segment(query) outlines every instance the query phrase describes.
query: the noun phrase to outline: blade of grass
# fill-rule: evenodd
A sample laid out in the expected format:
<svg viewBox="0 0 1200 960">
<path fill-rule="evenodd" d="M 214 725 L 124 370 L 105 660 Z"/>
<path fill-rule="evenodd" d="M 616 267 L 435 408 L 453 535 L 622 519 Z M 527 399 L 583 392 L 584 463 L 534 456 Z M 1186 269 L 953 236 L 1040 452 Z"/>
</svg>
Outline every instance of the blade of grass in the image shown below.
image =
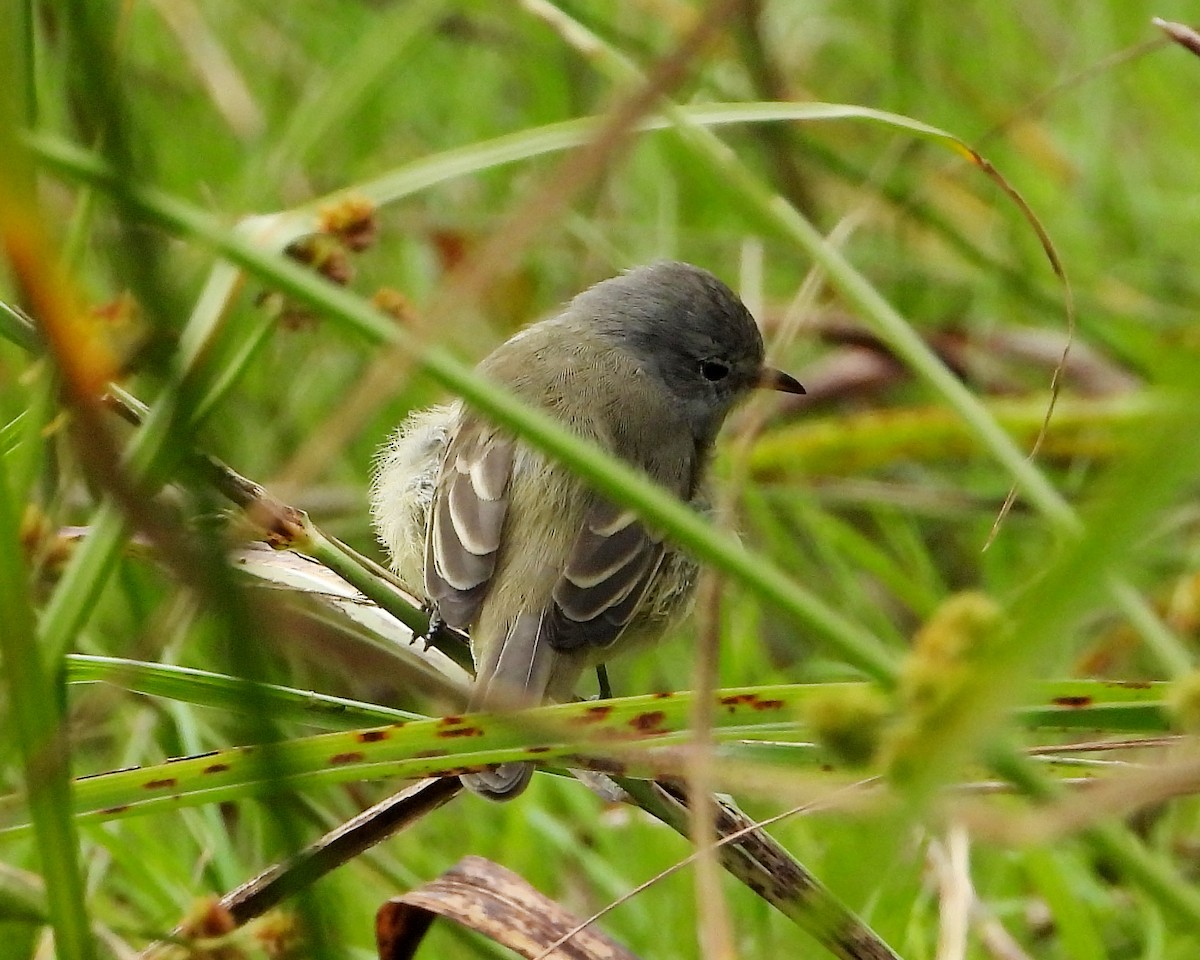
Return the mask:
<svg viewBox="0 0 1200 960">
<path fill-rule="evenodd" d="M 7 726 L 13 733 L 22 761 L 29 814 L 34 824 L 35 842 L 45 885 L 45 903 L 54 934 L 54 947 L 61 960 L 90 960 L 95 956 L 80 869 L 78 837 L 70 811 L 70 746 L 62 722 L 54 676 L 58 663 L 37 645 L 35 613 L 21 532 L 21 518 L 32 476 L 27 464 L 18 464 L 19 477 L 10 475 L 10 456 L 0 453 L 0 646 L 0 681 L 5 691 Z M 0 10 L 0 59 L 11 67 L 10 82 L 0 86 L 0 249 L 13 265 L 37 260 L 44 252 L 45 238 L 41 230 L 33 172 L 27 150 L 18 140 L 16 123 L 34 120 L 33 4 L 18 1 Z M 40 429 L 41 411 L 35 410 L 29 420 Z M 19 268 L 13 271 L 18 283 L 25 279 Z M 18 451 L 17 458 L 31 455 Z"/>
<path fill-rule="evenodd" d="M 1015 716 L 1026 729 L 1159 733 L 1171 729 L 1167 700 L 1171 685 L 1163 683 L 1124 684 L 1097 680 L 1047 681 L 1034 686 L 1035 702 L 1017 709 Z M 106 683 L 132 692 L 224 710 L 245 710 L 244 679 L 197 669 L 127 659 L 69 653 L 66 659 L 67 683 Z M 273 684 L 257 684 L 256 689 L 278 717 L 333 729 L 347 729 L 366 724 L 422 719 L 422 715 L 384 706 Z M 802 715 L 806 702 L 842 694 L 851 698 L 871 687 L 863 683 L 824 683 L 720 689 L 715 696 L 730 703 L 780 700 Z M 683 690 L 666 699 L 668 720 L 673 719 L 674 704 L 690 704 L 694 694 Z"/>
<path fill-rule="evenodd" d="M 223 710 L 245 711 L 249 680 L 192 668 L 109 657 L 69 654 L 66 659 L 66 681 L 70 684 L 105 683 L 139 694 Z M 350 729 L 367 725 L 421 719 L 421 715 L 407 711 L 273 684 L 253 683 L 254 693 L 279 721 L 289 720 L 337 729 Z"/>
<path fill-rule="evenodd" d="M 653 769 L 653 761 L 639 760 L 646 748 L 685 741 L 696 696 L 683 692 L 541 707 L 500 716 L 480 715 L 397 721 L 391 726 L 349 730 L 275 742 L 272 768 L 264 773 L 253 746 L 237 747 L 147 767 L 95 775 L 77 780 L 72 803 L 87 822 L 245 797 L 253 794 L 369 779 L 447 774 L 464 766 L 531 758 L 541 761 L 559 759 L 575 767 L 591 762 Z M 157 696 L 227 710 L 278 709 L 279 717 L 341 728 L 352 715 L 376 720 L 398 716 L 396 711 L 195 670 L 94 657 L 71 656 L 70 677 L 102 681 Z M 777 741 L 810 735 L 805 719 L 808 703 L 827 702 L 836 687 L 852 694 L 858 684 L 813 684 L 724 689 L 716 692 L 714 726 L 720 740 L 768 736 Z M 1046 698 L 1094 698 L 1095 704 L 1061 709 L 1031 707 L 1017 714 L 1025 725 L 1061 729 L 1074 725 L 1094 730 L 1116 716 L 1112 729 L 1120 729 L 1123 713 L 1140 716 L 1141 726 L 1130 723 L 1127 728 L 1147 732 L 1164 730 L 1162 691 L 1124 688 L 1098 682 L 1045 685 Z M 772 760 L 762 766 L 763 783 L 778 783 L 769 777 L 810 766 L 817 757 L 810 749 L 756 754 L 749 748 L 733 755 Z M 12 830 L 24 822 L 22 796 L 0 798 L 3 829 Z"/>
<path fill-rule="evenodd" d="M 687 737 L 689 697 L 644 696 L 607 702 L 557 705 L 502 715 L 474 714 L 397 723 L 390 726 L 329 733 L 228 749 L 154 765 L 81 778 L 76 783 L 71 802 L 82 822 L 98 822 L 123 816 L 273 793 L 286 793 L 319 785 L 389 777 L 421 777 L 510 759 L 578 757 L 581 746 L 594 739 L 598 745 L 620 739 L 625 746 L 679 741 Z M 737 691 L 720 703 L 718 725 L 722 730 L 761 729 L 787 722 L 787 697 L 767 699 L 755 691 Z M 28 829 L 23 795 L 11 795 L 0 800 L 0 833 Z M 273 752 L 268 768 L 259 759 L 265 745 Z"/>
<path fill-rule="evenodd" d="M 11 496 L 6 458 L 0 456 L 0 608 L 5 618 L 0 634 L 0 656 L 11 730 L 15 732 L 23 761 L 28 804 L 46 887 L 46 902 L 54 931 L 56 955 L 64 960 L 90 960 L 94 953 L 78 859 L 78 835 L 70 812 L 72 799 L 69 781 L 69 745 L 56 707 L 59 701 L 36 640 L 34 615 L 19 528 L 19 505 Z"/>
</svg>

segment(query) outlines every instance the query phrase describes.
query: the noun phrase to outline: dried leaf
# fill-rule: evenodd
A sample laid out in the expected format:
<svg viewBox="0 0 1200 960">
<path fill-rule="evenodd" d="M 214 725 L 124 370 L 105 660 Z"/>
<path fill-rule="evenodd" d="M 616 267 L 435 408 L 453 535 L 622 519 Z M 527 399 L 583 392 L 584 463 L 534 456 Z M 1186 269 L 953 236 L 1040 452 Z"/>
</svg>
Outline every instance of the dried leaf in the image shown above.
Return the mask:
<svg viewBox="0 0 1200 960">
<path fill-rule="evenodd" d="M 412 960 L 432 921 L 438 916 L 447 917 L 486 936 L 529 960 L 543 955 L 546 949 L 579 924 L 576 917 L 529 885 L 522 877 L 484 858 L 469 855 L 440 877 L 415 890 L 386 902 L 376 916 L 376 935 L 380 960 Z M 587 927 L 546 956 L 546 960 L 638 960 L 632 953 L 593 927 Z"/>
</svg>

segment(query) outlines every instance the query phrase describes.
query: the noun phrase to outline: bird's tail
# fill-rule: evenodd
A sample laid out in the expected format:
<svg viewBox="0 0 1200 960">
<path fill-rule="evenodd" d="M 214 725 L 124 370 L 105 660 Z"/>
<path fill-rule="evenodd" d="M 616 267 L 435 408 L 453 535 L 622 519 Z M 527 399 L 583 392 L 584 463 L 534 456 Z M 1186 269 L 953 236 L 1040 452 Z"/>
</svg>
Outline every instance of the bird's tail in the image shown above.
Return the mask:
<svg viewBox="0 0 1200 960">
<path fill-rule="evenodd" d="M 543 635 L 544 616 L 539 614 L 521 614 L 516 620 L 496 652 L 487 651 L 478 665 L 474 691 L 470 703 L 470 709 L 495 711 L 540 705 L 544 700 L 554 667 L 557 654 Z M 460 778 L 466 788 L 479 795 L 495 801 L 509 800 L 523 792 L 532 776 L 533 764 L 525 762 L 508 762 L 478 773 L 464 775 Z"/>
</svg>

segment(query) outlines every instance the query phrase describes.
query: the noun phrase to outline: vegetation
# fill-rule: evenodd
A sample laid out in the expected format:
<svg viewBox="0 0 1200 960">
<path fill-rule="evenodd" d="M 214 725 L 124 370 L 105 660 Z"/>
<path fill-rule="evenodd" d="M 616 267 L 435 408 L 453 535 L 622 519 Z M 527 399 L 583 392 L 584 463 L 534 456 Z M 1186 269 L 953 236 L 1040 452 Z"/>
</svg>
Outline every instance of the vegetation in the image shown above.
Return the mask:
<svg viewBox="0 0 1200 960">
<path fill-rule="evenodd" d="M 376 912 L 456 866 L 486 894 L 534 887 L 549 899 L 532 911 L 559 933 L 619 900 L 596 925 L 638 957 L 1187 958 L 1200 948 L 1195 730 L 1200 723 L 1200 376 L 1194 245 L 1200 38 L 1151 24 L 1186 17 L 1186 4 L 800 4 L 775 1 L 286 3 L 21 1 L 0 11 L 8 84 L 0 85 L 0 301 L 0 940 L 4 957 L 376 957 Z M 655 650 L 609 665 L 615 701 L 551 706 L 516 717 L 460 717 L 469 664 L 460 637 L 411 645 L 426 616 L 382 571 L 365 504 L 373 455 L 406 412 L 457 394 L 564 461 L 703 558 L 710 571 L 693 619 Z M 773 362 L 807 384 L 806 399 L 756 398 L 727 427 L 715 467 L 723 494 L 716 521 L 705 521 L 470 373 L 490 347 L 598 279 L 663 256 L 706 265 L 739 290 L 763 326 Z M 238 887 L 419 778 L 532 754 L 547 768 L 517 802 L 493 805 L 433 779 L 402 793 L 394 836 L 353 855 L 314 853 L 264 896 Z M 418 956 L 501 955 L 492 940 L 439 920 Z M 410 916 L 394 904 L 380 914 L 385 934 Z"/>
</svg>

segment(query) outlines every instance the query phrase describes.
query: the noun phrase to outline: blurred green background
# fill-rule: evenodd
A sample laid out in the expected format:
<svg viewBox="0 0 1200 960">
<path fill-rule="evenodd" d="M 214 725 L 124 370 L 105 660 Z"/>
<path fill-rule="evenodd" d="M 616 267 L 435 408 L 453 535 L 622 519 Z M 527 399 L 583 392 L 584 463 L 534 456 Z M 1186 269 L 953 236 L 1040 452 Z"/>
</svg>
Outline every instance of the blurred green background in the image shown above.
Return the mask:
<svg viewBox="0 0 1200 960">
<path fill-rule="evenodd" d="M 1027 676 L 1175 681 L 1191 668 L 1200 638 L 1200 518 L 1189 413 L 1200 389 L 1196 228 L 1200 222 L 1200 61 L 1153 28 L 1151 17 L 1187 21 L 1198 9 L 1188 2 L 1018 4 L 753 0 L 739 5 L 669 95 L 674 102 L 822 101 L 888 110 L 951 132 L 988 158 L 1042 221 L 1066 269 L 1079 311 L 1073 353 L 1038 465 L 1108 550 L 1078 565 L 1079 597 L 1070 596 L 1070 533 L 1024 496 L 983 551 L 1013 477 L 929 379 L 914 375 L 837 279 L 817 273 L 809 255 L 671 131 L 636 136 L 531 236 L 519 236 L 478 297 L 448 301 L 458 269 L 539 208 L 571 167 L 557 153 L 449 177 L 455 150 L 608 110 L 634 89 L 599 49 L 647 69 L 676 46 L 705 8 L 679 0 L 616 3 L 356 2 L 29 2 L 6 14 L 14 76 L 7 115 L 121 164 L 122 183 L 149 184 L 233 224 L 275 210 L 312 218 L 313 202 L 422 162 L 439 181 L 376 210 L 377 240 L 362 253 L 322 246 L 355 293 L 399 292 L 400 325 L 473 363 L 521 325 L 627 266 L 669 256 L 708 267 L 741 292 L 764 328 L 776 362 L 810 387 L 804 402 L 749 408 L 729 426 L 716 468 L 731 496 L 721 521 L 831 607 L 901 656 L 914 633 L 960 590 L 990 595 L 1008 625 L 1041 622 L 1024 603 L 1043 584 L 1071 610 L 1045 609 L 1046 645 L 1018 638 L 1009 684 Z M 804 214 L 1026 451 L 1035 442 L 1066 335 L 1063 288 L 1018 206 L 963 157 L 897 127 L 850 120 L 715 127 L 745 174 Z M 965 957 L 1193 957 L 1198 941 L 1156 898 L 1104 866 L 1070 832 L 1022 832 L 1017 799 L 906 812 L 876 801 L 786 821 L 771 832 L 906 958 L 938 957 L 942 913 L 935 863 L 950 821 L 979 830 L 970 870 L 983 918 L 968 937 Z M 403 362 L 367 405 L 357 391 L 386 349 L 250 279 L 231 302 L 214 370 L 234 371 L 214 408 L 179 435 L 309 513 L 325 531 L 380 560 L 365 506 L 372 457 L 404 414 L 447 395 Z M 473 853 L 499 860 L 583 917 L 687 854 L 688 844 L 635 811 L 607 808 L 572 781 L 540 776 L 522 800 L 500 807 L 466 796 L 316 886 L 300 906 L 331 956 L 373 957 L 372 915 L 383 901 Z M 90 921 L 106 933 L 101 955 L 125 956 L 174 926 L 203 893 L 222 893 L 398 785 L 366 783 L 317 789 L 286 801 L 248 799 L 82 828 L 79 844 Z M 221 583 L 183 584 L 136 542 L 110 559 L 97 600 L 67 640 L 70 650 L 226 671 L 420 711 L 428 702 L 386 666 L 262 613 L 246 595 L 213 609 Z M 152 405 L 168 387 L 183 355 L 179 339 L 214 264 L 212 249 L 177 232 L 121 219 L 119 202 L 47 167 L 37 177 L 40 222 L 100 335 L 127 358 L 120 383 Z M 29 465 L 24 488 L 11 470 L 22 535 L 34 615 L 44 617 L 68 551 L 54 531 L 94 523 L 98 497 L 59 414 L 51 366 L 0 340 L 0 455 Z M 64 709 L 76 776 L 257 740 L 260 720 L 92 685 L 69 686 Z M 721 686 L 859 679 L 822 637 L 778 616 L 752 592 L 727 579 L 720 594 Z M 691 875 L 681 870 L 618 908 L 601 925 L 641 957 L 700 957 Z M 750 891 L 726 879 L 736 945 L 743 957 L 826 955 Z M 1200 837 L 1194 800 L 1159 804 L 1124 822 L 1186 882 L 1196 878 Z M 246 532 L 202 481 L 174 472 L 168 498 L 203 557 Z M 617 694 L 683 689 L 692 681 L 692 624 L 654 651 L 611 668 Z M 0 897 L 3 956 L 49 956 L 41 927 L 18 920 Z M 490 956 L 486 943 L 436 924 L 424 956 Z M 0 778 L 7 792 L 24 784 L 14 727 L 0 724 Z M 31 836 L 0 837 L 5 870 L 40 871 Z M 808 779 L 792 795 L 738 794 L 750 814 L 768 816 L 823 785 Z M 1104 541 L 1096 517 L 1133 517 L 1127 540 Z M 1001 924 L 1025 953 L 1000 953 L 986 923 Z M 0 277 L 3 300 L 24 302 L 14 272 Z M 16 159 L 0 162 L 7 190 L 20 181 Z M 1103 586 L 1119 571 L 1127 594 L 1123 605 Z M 285 739 L 306 729 L 283 722 L 269 732 Z M 108 421 L 122 450 L 133 434 Z M 954 775 L 980 781 L 981 766 Z"/>
</svg>

